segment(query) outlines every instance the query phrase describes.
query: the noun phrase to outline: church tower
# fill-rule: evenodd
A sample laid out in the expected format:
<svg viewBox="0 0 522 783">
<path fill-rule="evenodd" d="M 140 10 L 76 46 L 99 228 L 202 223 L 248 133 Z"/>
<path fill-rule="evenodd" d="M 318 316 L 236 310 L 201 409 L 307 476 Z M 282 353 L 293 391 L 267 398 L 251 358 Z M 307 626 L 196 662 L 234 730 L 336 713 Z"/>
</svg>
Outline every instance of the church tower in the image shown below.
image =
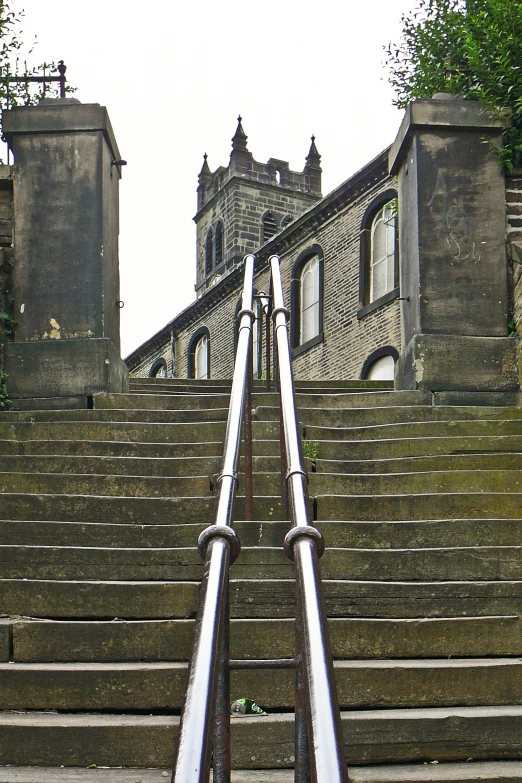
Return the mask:
<svg viewBox="0 0 522 783">
<path fill-rule="evenodd" d="M 287 161 L 271 158 L 264 164 L 256 161 L 247 146 L 247 138 L 239 116 L 236 131 L 232 139 L 232 150 L 228 167 L 220 167 L 211 172 L 205 153 L 197 188 L 198 210 L 194 219 L 197 227 L 197 275 L 196 290 L 198 298 L 225 273 L 242 260 L 245 254 L 254 251 L 321 198 L 321 175 L 320 156 L 317 150 L 314 137 L 302 172 L 291 171 Z"/>
</svg>

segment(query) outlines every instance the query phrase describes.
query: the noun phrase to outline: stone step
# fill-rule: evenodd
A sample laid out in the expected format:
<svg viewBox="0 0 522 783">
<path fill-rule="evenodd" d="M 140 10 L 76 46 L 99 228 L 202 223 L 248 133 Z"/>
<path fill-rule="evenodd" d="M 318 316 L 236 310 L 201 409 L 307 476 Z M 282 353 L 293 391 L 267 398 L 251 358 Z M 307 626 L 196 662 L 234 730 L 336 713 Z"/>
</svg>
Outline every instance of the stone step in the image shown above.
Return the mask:
<svg viewBox="0 0 522 783">
<path fill-rule="evenodd" d="M 186 662 L 62 663 L 33 664 L 9 662 L 0 664 L 0 710 L 120 711 L 169 711 L 182 709 L 187 680 L 188 667 Z M 487 659 L 364 661 L 335 661 L 334 669 L 340 709 L 396 709 L 422 707 L 483 706 L 517 705 L 522 699 L 522 660 L 510 658 Z M 291 709 L 294 703 L 295 675 L 291 669 L 231 671 L 231 699 L 254 693 L 256 702 L 267 710 Z"/>
<path fill-rule="evenodd" d="M 194 620 L 176 620 L 44 621 L 6 621 L 0 624 L 2 660 L 37 663 L 86 661 L 97 662 L 122 661 L 181 661 L 190 659 Z M 404 619 L 330 618 L 328 623 L 333 657 L 338 659 L 397 658 L 451 658 L 495 656 L 522 656 L 522 618 L 518 616 L 471 617 Z M 231 623 L 231 657 L 239 659 L 291 658 L 295 653 L 294 634 L 295 618 L 233 619 Z"/>
<path fill-rule="evenodd" d="M 165 477 L 147 476 L 41 473 L 20 473 L 9 472 L 0 474 L 0 492 L 5 493 L 17 493 L 104 496 L 161 498 L 170 497 L 203 497 L 213 493 L 213 482 L 210 476 L 183 476 Z"/>
<path fill-rule="evenodd" d="M 367 474 L 410 473 L 416 471 L 478 470 L 522 470 L 522 452 L 496 452 L 498 453 L 464 454 L 457 454 L 393 458 L 389 459 L 361 460 L 337 460 L 319 459 L 309 460 L 307 464 L 308 472 L 346 474 Z M 264 466 L 263 461 L 258 461 L 256 468 L 262 471 Z M 275 460 L 267 463 L 270 470 L 274 470 Z M 12 459 L 4 461 L 3 465 L 12 463 Z"/>
<path fill-rule="evenodd" d="M 48 521 L 59 520 L 65 522 L 71 522 L 80 519 L 86 522 L 94 522 L 107 519 L 112 523 L 137 524 L 152 520 L 157 524 L 171 524 L 177 520 L 182 520 L 184 524 L 205 521 L 205 526 L 212 521 L 215 505 L 215 497 L 210 495 L 203 497 L 129 497 L 82 495 L 37 494 L 23 493 L 4 493 L 2 500 L 2 511 L 7 519 L 26 521 Z M 281 503 L 279 497 L 265 497 L 257 496 L 254 506 L 254 518 L 260 521 L 281 519 Z M 234 516 L 238 518 L 244 518 L 244 497 L 240 495 L 235 499 Z"/>
<path fill-rule="evenodd" d="M 422 760 L 461 761 L 468 759 L 514 759 L 522 757 L 522 706 L 361 710 L 340 713 L 348 763 L 356 764 L 410 762 Z M 0 760 L 2 764 L 65 766 L 109 766 L 168 767 L 172 765 L 179 717 L 166 715 L 59 714 L 30 712 L 26 713 L 3 713 L 0 719 Z M 294 722 L 292 713 L 273 713 L 265 717 L 247 716 L 232 720 L 232 766 L 239 768 L 291 768 L 294 760 Z"/>
<path fill-rule="evenodd" d="M 98 440 L 47 439 L 43 438 L 38 440 L 31 439 L 23 441 L 0 439 L 0 455 L 52 455 L 73 457 L 80 456 L 110 457 L 115 459 L 124 458 L 155 459 L 166 459 L 200 457 L 214 457 L 221 458 L 223 451 L 223 440 L 185 443 L 139 442 Z M 261 443 L 264 448 L 274 454 L 279 453 L 279 440 L 256 443 L 257 449 Z"/>
<path fill-rule="evenodd" d="M 349 778 L 351 783 L 454 783 L 460 782 L 469 783 L 500 783 L 504 781 L 515 781 L 519 783 L 522 779 L 522 761 L 493 761 L 473 762 L 468 761 L 459 763 L 445 763 L 425 762 L 421 764 L 397 765 L 381 765 L 373 767 L 353 767 L 349 769 Z"/>
<path fill-rule="evenodd" d="M 443 471 L 390 474 L 347 474 L 311 473 L 309 477 L 309 491 L 312 496 L 323 495 L 391 496 L 408 494 L 415 495 L 426 493 L 514 493 L 522 491 L 522 470 L 449 470 Z M 0 472 L 0 492 L 15 493 L 119 496 L 124 497 L 203 497 L 215 491 L 217 475 L 146 476 L 51 473 Z M 255 473 L 253 478 L 255 494 L 275 496 L 280 490 L 281 478 L 279 473 Z M 244 486 L 244 476 L 240 474 L 240 487 Z"/>
<path fill-rule="evenodd" d="M 439 421 L 406 422 L 377 425 L 346 427 L 316 426 L 306 425 L 304 435 L 305 439 L 313 441 L 332 440 L 362 440 L 405 439 L 432 437 L 453 437 L 489 435 L 499 436 L 504 435 L 522 435 L 522 419 L 496 419 L 494 420 L 461 420 Z"/>
<path fill-rule="evenodd" d="M 508 519 L 519 517 L 522 504 L 522 493 L 494 492 L 478 492 L 464 493 L 439 493 L 380 495 L 377 500 L 373 495 L 316 495 L 315 500 L 315 515 L 318 520 L 373 520 L 377 517 L 383 520 L 398 521 L 402 520 L 447 519 L 451 517 L 466 519 L 495 517 Z"/>
<path fill-rule="evenodd" d="M 65 455 L 8 455 L 1 461 L 2 472 L 80 474 L 95 474 L 102 475 L 176 477 L 183 476 L 214 476 L 219 472 L 222 462 L 222 456 L 180 457 L 120 457 Z M 280 470 L 280 461 L 278 457 L 254 457 L 253 466 L 255 472 L 275 472 Z M 243 459 L 240 459 L 239 469 L 242 473 L 244 466 Z"/>
<path fill-rule="evenodd" d="M 229 378 L 196 379 L 188 378 L 167 378 L 143 377 L 131 375 L 129 379 L 130 386 L 137 384 L 144 384 L 153 389 L 161 385 L 172 386 L 193 386 L 199 394 L 216 385 L 224 385 L 230 387 L 233 381 Z"/>
<path fill-rule="evenodd" d="M 65 580 L 38 580 L 26 579 L 4 579 L 0 584 L 0 604 L 4 615 L 56 619 L 180 619 L 194 617 L 197 607 L 199 582 Z M 323 588 L 328 615 L 332 617 L 401 618 L 484 616 L 509 616 L 522 614 L 522 581 L 491 581 L 397 582 L 334 580 L 324 579 Z M 235 618 L 276 618 L 293 617 L 295 610 L 295 588 L 293 580 L 238 579 L 232 578 L 230 584 L 231 616 Z"/>
<path fill-rule="evenodd" d="M 76 579 L 118 581 L 201 580 L 203 571 L 203 564 L 196 547 L 166 549 L 35 546 L 19 546 L 0 545 L 0 571 L 4 578 L 17 579 L 71 580 Z M 398 549 L 366 549 L 328 548 L 321 561 L 321 572 L 323 579 L 379 580 L 389 582 L 405 580 L 414 581 L 477 581 L 522 580 L 522 547 L 475 547 L 402 550 Z M 231 570 L 231 576 L 236 579 L 292 579 L 296 576 L 292 565 L 281 548 L 265 547 L 244 547 Z"/>
<path fill-rule="evenodd" d="M 313 407 L 307 407 L 316 402 L 315 397 L 304 401 L 308 405 L 298 404 L 299 419 L 309 426 L 342 427 L 369 426 L 415 422 L 445 421 L 449 422 L 473 420 L 493 421 L 510 420 L 519 420 L 522 415 L 522 407 L 456 406 L 433 406 L 421 404 L 406 406 L 361 407 L 344 405 L 340 399 L 334 404 L 330 404 L 330 398 L 325 398 L 323 403 Z M 278 418 L 278 408 L 274 406 L 256 406 L 256 418 L 271 420 Z"/>
<path fill-rule="evenodd" d="M 485 783 L 500 783 L 507 781 L 519 783 L 522 778 L 522 761 L 484 761 L 483 762 L 439 763 L 427 763 L 400 765 L 385 765 L 358 767 L 350 767 L 348 771 L 350 783 L 474 783 L 478 781 Z M 129 768 L 125 769 L 108 768 L 92 769 L 69 767 L 5 767 L 0 769 L 0 783 L 164 783 L 165 778 L 171 778 L 171 770 L 162 768 L 150 769 Z M 232 770 L 231 783 L 294 783 L 294 774 L 292 770 L 270 770 Z"/>
<path fill-rule="evenodd" d="M 374 460 L 424 456 L 471 454 L 514 452 L 522 451 L 522 435 L 513 435 L 437 436 L 413 437 L 401 437 L 400 431 L 395 433 L 398 437 L 382 439 L 356 440 L 323 440 L 310 438 L 308 434 L 310 428 L 306 428 L 307 435 L 306 439 L 319 459 L 336 460 Z M 261 441 L 256 447 L 263 446 Z"/>
<path fill-rule="evenodd" d="M 324 537 L 327 547 L 342 547 L 349 543 L 352 548 L 371 549 L 426 549 L 443 547 L 449 543 L 456 547 L 489 546 L 522 546 L 522 526 L 519 519 L 491 519 L 454 519 L 385 522 L 381 521 L 322 521 L 317 523 Z M 105 522 L 86 522 L 79 520 L 69 522 L 0 520 L 0 541 L 6 545 L 105 547 L 156 548 L 189 547 L 195 545 L 202 530 L 207 526 L 206 522 L 167 524 L 133 524 Z M 239 520 L 234 524 L 243 547 L 265 546 L 282 548 L 285 536 L 291 526 L 288 521 L 260 521 L 248 522 Z"/>
<path fill-rule="evenodd" d="M 371 416 L 370 411 L 384 407 L 425 406 L 431 410 L 431 394 L 422 391 L 402 392 L 356 390 L 348 392 L 344 391 L 332 393 L 319 390 L 311 392 L 303 392 L 298 389 L 296 393 L 296 403 L 299 409 L 308 412 L 312 419 L 315 410 L 325 409 L 326 419 L 345 413 L 336 409 L 347 409 L 348 416 L 352 409 L 359 409 L 362 415 L 366 412 L 366 419 Z M 130 393 L 132 394 L 99 394 L 94 397 L 94 409 L 135 410 L 164 410 L 212 408 L 224 408 L 228 406 L 229 394 L 204 395 L 150 394 Z M 253 392 L 252 403 L 261 419 L 263 414 L 272 419 L 279 416 L 279 400 L 277 394 L 258 390 Z M 492 416 L 506 416 L 504 408 L 492 408 Z M 470 414 L 474 409 L 480 417 L 480 407 L 470 407 Z M 506 409 L 516 411 L 516 407 Z M 71 419 L 75 412 L 71 412 Z"/>
<path fill-rule="evenodd" d="M 423 471 L 377 474 L 357 474 L 313 472 L 309 474 L 309 492 L 313 495 L 335 494 L 344 495 L 373 495 L 414 494 L 446 492 L 457 493 L 480 492 L 522 492 L 522 471 L 501 469 L 495 470 L 465 470 L 449 469 L 437 471 Z M 273 473 L 258 473 L 254 478 L 256 489 L 263 494 L 275 494 L 278 486 L 279 476 Z"/>
<path fill-rule="evenodd" d="M 116 409 L 112 408 L 25 411 L 9 410 L 2 418 L 2 422 L 15 423 L 75 423 L 92 422 L 96 423 L 121 422 L 148 423 L 175 423 L 227 421 L 228 407 L 224 407 L 222 402 L 221 407 L 202 407 L 194 409 L 174 409 L 170 410 L 139 408 L 140 407 Z"/>
<path fill-rule="evenodd" d="M 193 386 L 197 394 L 202 393 L 216 385 L 220 385 L 230 388 L 232 383 L 231 379 L 212 379 L 208 380 L 180 379 L 165 379 L 130 377 L 130 388 L 134 389 L 138 386 L 143 386 L 156 393 L 162 388 L 171 389 L 177 387 L 184 388 Z M 394 385 L 392 381 L 354 380 L 328 380 L 324 379 L 312 380 L 302 380 L 296 379 L 294 382 L 297 389 L 307 388 L 314 389 L 322 389 L 341 388 L 345 390 L 355 389 L 378 390 L 387 389 L 393 391 Z M 255 379 L 253 383 L 254 388 L 266 388 L 266 381 Z"/>
<path fill-rule="evenodd" d="M 28 422 L 8 423 L 1 420 L 0 425 L 0 439 L 29 440 L 39 439 L 52 440 L 110 440 L 148 442 L 187 443 L 224 440 L 226 422 L 221 422 L 163 423 L 87 422 L 37 422 L 33 424 Z M 279 422 L 253 422 L 253 429 L 255 438 L 279 438 Z"/>
<path fill-rule="evenodd" d="M 0 540 L 4 545 L 63 546 L 93 547 L 156 548 L 195 547 L 200 534 L 210 522 L 183 523 L 159 525 L 94 522 L 54 522 L 0 520 Z M 285 536 L 291 524 L 287 521 L 270 522 L 264 521 L 249 522 L 238 521 L 235 526 L 243 546 L 269 546 L 282 548 Z M 333 527 L 339 527 L 338 532 L 332 532 L 332 541 L 340 535 L 344 540 L 344 534 L 341 528 L 334 523 Z"/>
</svg>

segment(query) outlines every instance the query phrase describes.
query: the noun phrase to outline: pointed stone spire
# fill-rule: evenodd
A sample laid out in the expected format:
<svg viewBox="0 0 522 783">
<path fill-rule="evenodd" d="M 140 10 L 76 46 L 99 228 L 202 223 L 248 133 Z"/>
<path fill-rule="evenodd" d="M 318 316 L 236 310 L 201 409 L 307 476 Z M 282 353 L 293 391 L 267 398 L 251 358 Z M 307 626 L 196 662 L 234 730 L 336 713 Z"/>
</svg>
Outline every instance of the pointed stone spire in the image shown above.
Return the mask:
<svg viewBox="0 0 522 783">
<path fill-rule="evenodd" d="M 210 184 L 212 180 L 212 174 L 208 165 L 207 159 L 208 157 L 206 152 L 204 155 L 204 161 L 198 177 L 198 186 L 197 190 L 198 198 L 198 209 L 202 208 L 205 202 L 207 188 Z"/>
<path fill-rule="evenodd" d="M 206 152 L 205 152 L 203 157 L 204 159 L 201 170 L 199 175 L 200 179 L 203 176 L 207 176 L 211 174 L 211 172 L 207 162 L 208 156 Z"/>
<path fill-rule="evenodd" d="M 310 192 L 321 195 L 321 178 L 322 170 L 320 165 L 321 157 L 315 144 L 315 136 L 311 135 L 311 144 L 304 168 L 304 173 L 308 176 L 309 180 Z"/>
<path fill-rule="evenodd" d="M 207 161 L 208 156 L 206 152 L 203 157 L 204 159 L 199 175 L 198 180 L 199 184 L 205 184 L 209 182 L 212 175 Z"/>
<path fill-rule="evenodd" d="M 247 147 L 247 137 L 242 126 L 242 117 L 239 116 L 236 131 L 232 139 L 232 148 L 229 167 L 230 175 L 234 175 L 247 176 L 252 169 L 253 163 L 253 157 Z"/>
<path fill-rule="evenodd" d="M 308 155 L 307 154 L 305 170 L 311 167 L 320 168 L 321 157 L 317 149 L 315 142 L 315 137 L 313 134 L 311 137 L 311 143 Z"/>
<path fill-rule="evenodd" d="M 242 117 L 238 115 L 238 123 L 235 134 L 232 139 L 232 148 L 233 152 L 241 150 L 242 152 L 247 150 L 247 137 L 242 126 Z"/>
</svg>

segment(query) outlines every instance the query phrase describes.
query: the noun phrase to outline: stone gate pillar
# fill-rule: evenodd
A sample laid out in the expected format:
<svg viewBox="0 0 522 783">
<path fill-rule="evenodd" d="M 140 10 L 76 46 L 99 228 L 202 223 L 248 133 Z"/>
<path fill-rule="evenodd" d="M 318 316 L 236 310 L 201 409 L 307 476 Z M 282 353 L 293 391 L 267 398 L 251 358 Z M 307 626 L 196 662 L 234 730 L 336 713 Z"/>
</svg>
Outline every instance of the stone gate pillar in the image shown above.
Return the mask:
<svg viewBox="0 0 522 783">
<path fill-rule="evenodd" d="M 398 176 L 400 261 L 402 338 L 402 351 L 397 365 L 396 387 L 400 389 L 503 391 L 518 389 L 516 339 L 508 337 L 508 285 L 505 228 L 505 179 L 487 141 L 501 142 L 501 126 L 480 103 L 447 98 L 416 101 L 409 105 L 397 138 L 390 151 L 390 171 Z"/>
<path fill-rule="evenodd" d="M 120 156 L 106 109 L 97 104 L 83 105 L 75 99 L 48 99 L 33 107 L 16 108 L 3 113 L 3 131 L 14 155 L 13 184 L 14 259 L 13 272 L 14 317 L 16 321 L 14 341 L 5 345 L 5 367 L 10 397 L 24 407 L 72 407 L 88 405 L 91 394 L 101 391 L 121 392 L 128 389 L 128 372 L 120 356 L 119 312 L 118 221 L 118 190 L 121 173 Z"/>
</svg>

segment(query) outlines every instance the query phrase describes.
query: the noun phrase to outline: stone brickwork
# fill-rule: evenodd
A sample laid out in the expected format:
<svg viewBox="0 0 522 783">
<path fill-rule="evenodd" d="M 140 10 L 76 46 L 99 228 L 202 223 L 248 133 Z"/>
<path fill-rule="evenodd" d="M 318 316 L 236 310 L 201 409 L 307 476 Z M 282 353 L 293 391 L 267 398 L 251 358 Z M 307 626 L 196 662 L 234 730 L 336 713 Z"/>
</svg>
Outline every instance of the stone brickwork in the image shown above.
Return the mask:
<svg viewBox="0 0 522 783">
<path fill-rule="evenodd" d="M 240 121 L 232 142 L 232 151 L 228 168 L 220 167 L 212 173 L 205 157 L 203 166 L 199 175 L 198 196 L 198 211 L 194 219 L 197 227 L 197 275 L 196 290 L 199 297 L 235 265 L 241 262 L 245 254 L 252 252 L 263 243 L 262 220 L 267 213 L 271 213 L 277 232 L 288 222 L 296 218 L 319 200 L 321 196 L 321 177 L 320 158 L 313 139 L 303 172 L 291 171 L 288 162 L 272 158 L 265 164 L 255 160 L 247 148 L 247 138 Z M 215 240 L 216 228 L 220 222 L 223 230 L 223 250 L 222 259 L 216 259 L 215 251 L 211 270 L 206 269 L 206 241 L 210 229 Z"/>
<path fill-rule="evenodd" d="M 293 192 L 287 188 L 275 185 L 258 184 L 238 177 L 231 178 L 200 214 L 196 215 L 197 227 L 197 277 L 196 290 L 199 295 L 211 287 L 216 275 L 221 276 L 242 260 L 245 254 L 255 251 L 262 243 L 262 216 L 270 211 L 277 222 L 279 231 L 282 221 L 289 216 L 293 220 L 318 201 L 317 197 L 298 192 Z M 209 228 L 214 231 L 219 220 L 223 225 L 223 264 L 213 268 L 212 275 L 205 276 L 205 243 Z"/>
<path fill-rule="evenodd" d="M 377 158 L 260 248 L 257 254 L 256 290 L 268 290 L 268 257 L 274 253 L 280 254 L 285 300 L 291 311 L 291 280 L 293 267 L 300 254 L 316 243 L 322 248 L 324 260 L 323 325 L 324 339 L 293 358 L 293 364 L 297 379 L 359 378 L 365 358 L 383 346 L 392 346 L 400 351 L 400 303 L 396 298 L 359 319 L 359 279 L 361 222 L 367 206 L 377 195 L 394 185 L 387 171 L 387 150 Z M 139 376 L 148 376 L 158 358 L 165 358 L 170 374 L 172 365 L 169 358 L 171 329 L 175 335 L 175 367 L 173 377 L 187 377 L 189 344 L 192 336 L 200 327 L 207 327 L 210 334 L 211 378 L 231 377 L 233 369 L 234 335 L 234 318 L 242 287 L 242 271 L 237 267 L 126 360 L 132 373 Z"/>
</svg>

